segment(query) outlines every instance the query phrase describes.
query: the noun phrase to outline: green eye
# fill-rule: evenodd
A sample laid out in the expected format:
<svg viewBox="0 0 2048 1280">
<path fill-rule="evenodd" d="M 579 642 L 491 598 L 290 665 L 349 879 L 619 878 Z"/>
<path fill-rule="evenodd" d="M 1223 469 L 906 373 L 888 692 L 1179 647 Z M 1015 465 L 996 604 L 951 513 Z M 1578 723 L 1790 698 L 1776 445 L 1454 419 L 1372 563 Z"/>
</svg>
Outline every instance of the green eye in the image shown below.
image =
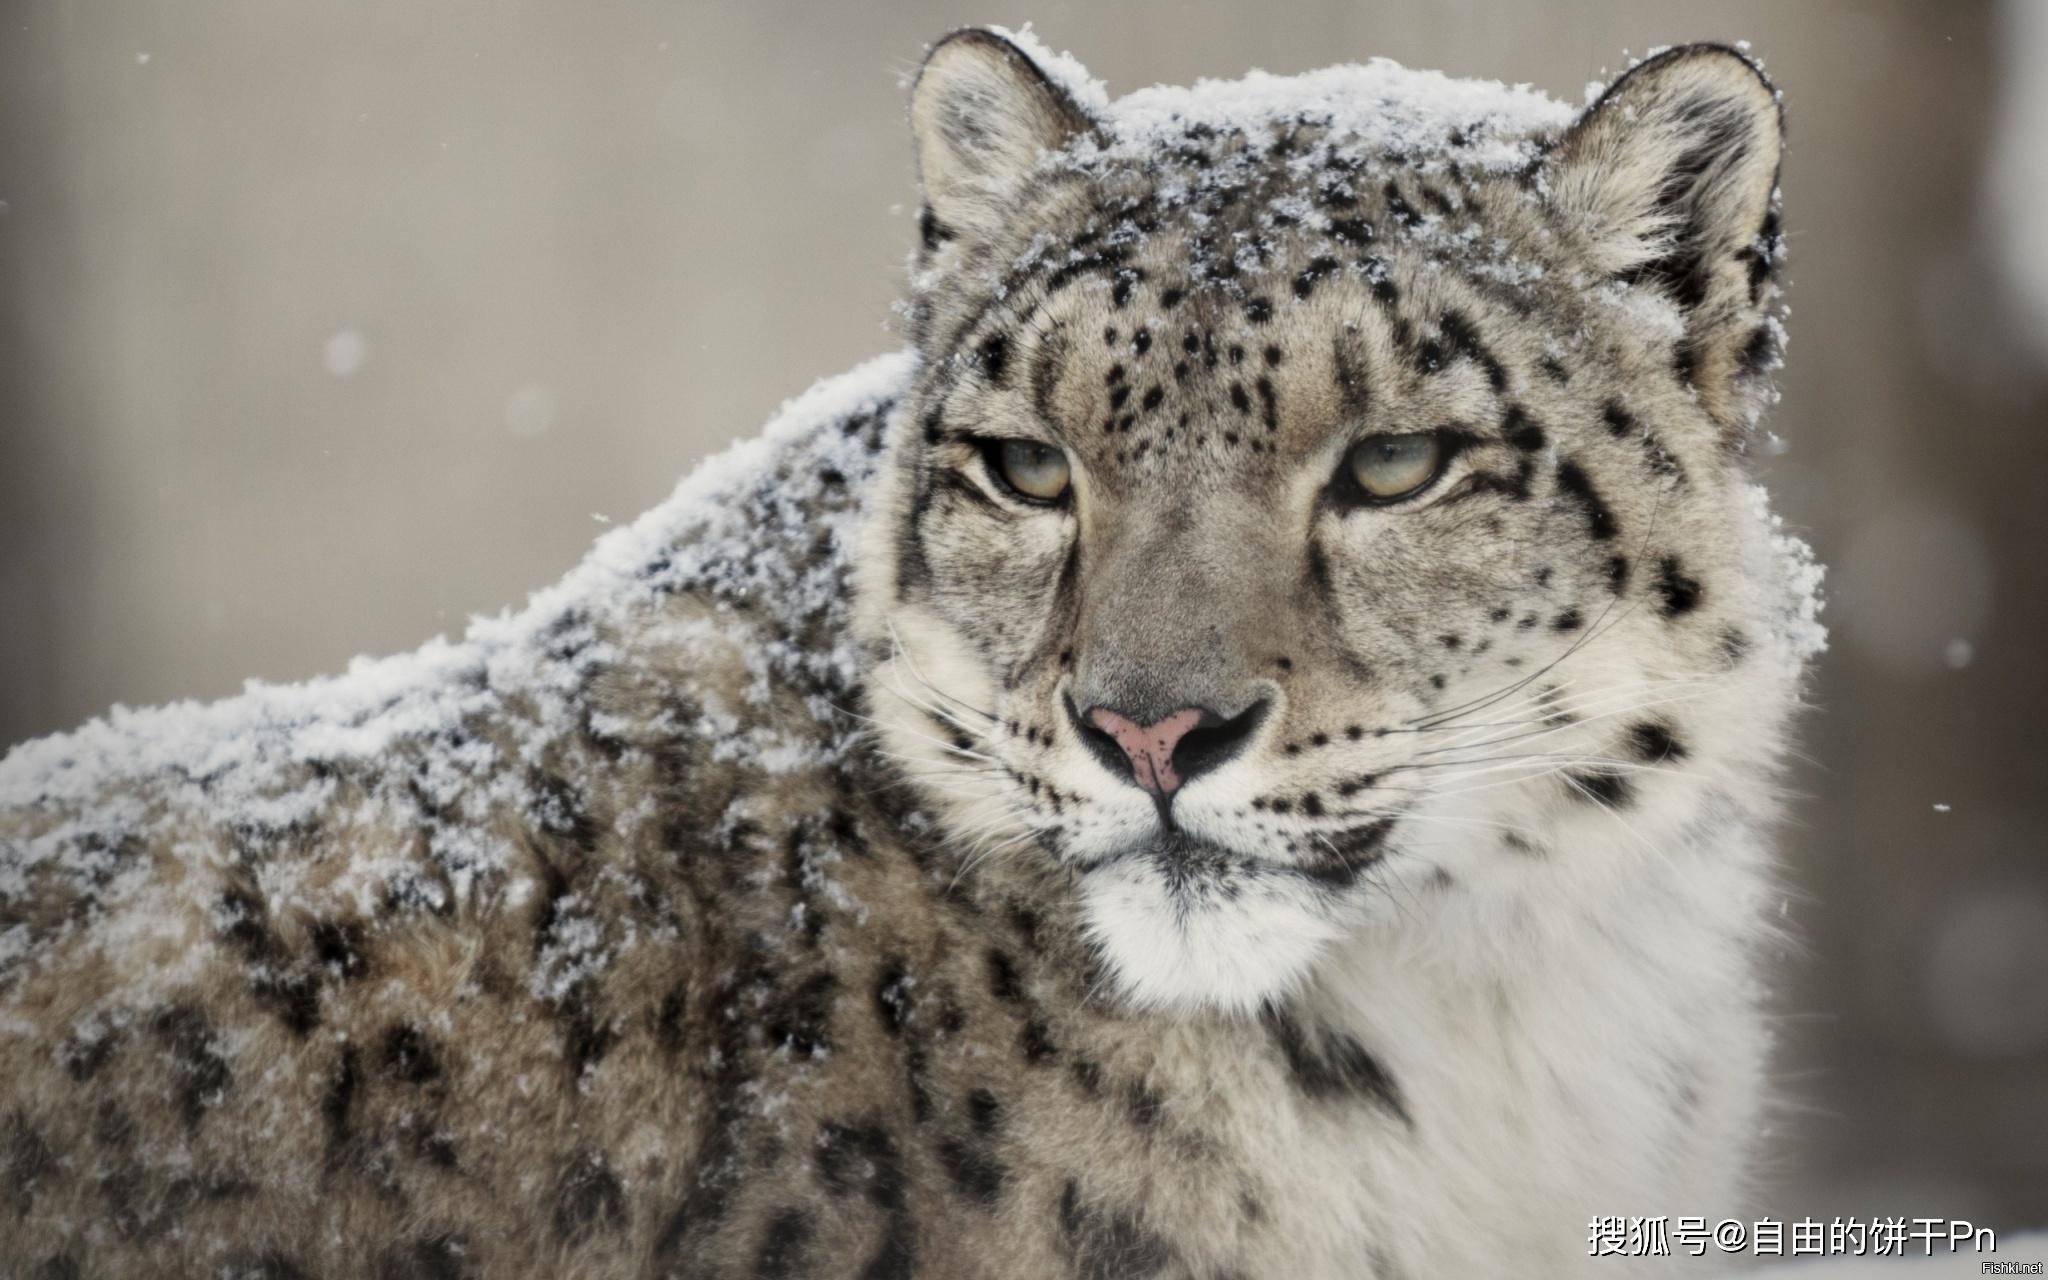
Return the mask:
<svg viewBox="0 0 2048 1280">
<path fill-rule="evenodd" d="M 1001 479 L 1022 496 L 1038 502 L 1053 502 L 1062 497 L 1070 485 L 1070 466 L 1064 453 L 1055 447 L 1031 440 L 1010 439 L 994 442 L 990 450 L 991 459 Z"/>
<path fill-rule="evenodd" d="M 1427 486 L 1442 471 L 1447 452 L 1439 435 L 1432 431 L 1395 435 L 1379 435 L 1366 438 L 1352 447 L 1346 459 L 1347 472 L 1368 502 L 1390 502 L 1410 495 Z"/>
</svg>

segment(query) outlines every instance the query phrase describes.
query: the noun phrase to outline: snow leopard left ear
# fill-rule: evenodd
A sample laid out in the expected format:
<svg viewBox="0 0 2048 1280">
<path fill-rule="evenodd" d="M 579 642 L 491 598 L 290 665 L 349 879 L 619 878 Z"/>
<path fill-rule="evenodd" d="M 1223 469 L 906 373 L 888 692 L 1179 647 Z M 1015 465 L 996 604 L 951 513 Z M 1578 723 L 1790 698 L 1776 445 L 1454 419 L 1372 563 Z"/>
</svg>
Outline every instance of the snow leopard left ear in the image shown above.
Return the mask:
<svg viewBox="0 0 2048 1280">
<path fill-rule="evenodd" d="M 999 229 L 1012 210 L 1004 197 L 1034 169 L 1041 154 L 1061 147 L 1094 127 L 1087 113 L 1019 47 L 995 32 L 967 27 L 941 38 L 928 54 L 912 90 L 911 119 L 925 204 L 922 227 L 927 254 L 953 236 L 984 237 Z"/>
<path fill-rule="evenodd" d="M 1677 349 L 1678 371 L 1698 389 L 1711 412 L 1725 423 L 1747 416 L 1743 384 L 1777 364 L 1778 352 L 1768 312 L 1775 295 L 1775 268 L 1781 246 L 1775 198 L 1784 131 L 1776 92 L 1751 59 L 1726 45 L 1696 44 L 1667 50 L 1629 70 L 1586 110 L 1544 162 L 1541 183 L 1549 203 L 1564 217 L 1602 275 L 1662 289 L 1681 309 L 1686 329 Z"/>
</svg>

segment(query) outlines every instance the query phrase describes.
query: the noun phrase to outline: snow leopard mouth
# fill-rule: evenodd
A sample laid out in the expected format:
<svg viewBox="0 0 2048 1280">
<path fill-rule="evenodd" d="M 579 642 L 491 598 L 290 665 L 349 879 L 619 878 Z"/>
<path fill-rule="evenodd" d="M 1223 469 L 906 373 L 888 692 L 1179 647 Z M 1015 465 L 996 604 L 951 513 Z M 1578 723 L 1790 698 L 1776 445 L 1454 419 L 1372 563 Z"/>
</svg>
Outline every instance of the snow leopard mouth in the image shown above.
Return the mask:
<svg viewBox="0 0 2048 1280">
<path fill-rule="evenodd" d="M 1077 860 L 1073 865 L 1082 877 L 1133 864 L 1148 866 L 1163 880 L 1169 890 L 1231 893 L 1247 883 L 1274 879 L 1293 880 L 1327 891 L 1340 892 L 1355 886 L 1369 869 L 1388 856 L 1388 839 L 1399 819 L 1382 817 L 1359 825 L 1311 833 L 1295 857 L 1284 859 L 1249 853 L 1194 835 L 1180 827 L 1163 825 L 1139 839 L 1102 856 Z"/>
</svg>

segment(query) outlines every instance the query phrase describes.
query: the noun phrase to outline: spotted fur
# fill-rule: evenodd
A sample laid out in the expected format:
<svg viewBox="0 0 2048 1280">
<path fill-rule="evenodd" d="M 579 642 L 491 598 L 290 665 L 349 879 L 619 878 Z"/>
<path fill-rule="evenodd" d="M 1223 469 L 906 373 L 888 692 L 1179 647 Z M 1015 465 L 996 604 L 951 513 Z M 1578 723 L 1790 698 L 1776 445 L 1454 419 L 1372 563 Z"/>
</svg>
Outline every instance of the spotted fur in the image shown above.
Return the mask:
<svg viewBox="0 0 2048 1280">
<path fill-rule="evenodd" d="M 0 771 L 0 1263 L 5 1275 L 1195 1277 L 1565 1273 L 1581 1266 L 1590 1214 L 1732 1209 L 1757 1131 L 1764 1041 L 1756 984 L 1775 765 L 1813 633 L 1803 565 L 1744 478 L 1742 448 L 1775 361 L 1777 105 L 1753 65 L 1723 48 L 1678 49 L 1637 67 L 1578 120 L 1519 133 L 1452 113 L 1393 149 L 1312 108 L 1133 124 L 1039 52 L 979 30 L 940 42 L 912 94 L 925 208 L 912 293 L 915 346 L 795 405 L 765 444 L 600 549 L 568 585 L 464 641 L 300 692 L 259 690 L 222 708 L 130 714 L 15 751 Z M 1099 703 L 1260 711 L 1162 807 L 1073 713 Z M 1455 445 L 1447 474 L 1410 505 L 1361 508 L 1332 489 L 1345 448 L 1363 433 L 1425 429 Z M 1066 505 L 1024 505 L 988 469 L 986 439 L 1035 438 L 1065 450 L 1077 478 Z"/>
</svg>

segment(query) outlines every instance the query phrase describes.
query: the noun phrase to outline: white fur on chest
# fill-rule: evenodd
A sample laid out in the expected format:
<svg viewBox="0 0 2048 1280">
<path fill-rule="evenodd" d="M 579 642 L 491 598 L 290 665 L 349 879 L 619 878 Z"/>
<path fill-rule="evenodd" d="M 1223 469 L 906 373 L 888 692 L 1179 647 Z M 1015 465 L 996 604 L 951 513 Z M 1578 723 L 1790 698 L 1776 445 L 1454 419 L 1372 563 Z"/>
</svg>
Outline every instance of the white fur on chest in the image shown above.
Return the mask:
<svg viewBox="0 0 2048 1280">
<path fill-rule="evenodd" d="M 1302 1008 L 1359 1038 L 1397 1084 L 1410 1124 L 1356 1099 L 1319 1099 L 1272 1087 L 1247 1089 L 1232 1108 L 1231 1140 L 1269 1191 L 1271 1274 L 1327 1277 L 1528 1274 L 1529 1259 L 1584 1259 L 1588 1219 L 1605 1214 L 1718 1216 L 1740 1208 L 1740 1171 L 1757 1129 L 1765 1035 L 1749 958 L 1764 878 L 1758 849 L 1739 825 L 1707 837 L 1676 838 L 1657 858 L 1613 859 L 1614 874 L 1598 884 L 1532 864 L 1570 886 L 1540 905 L 1529 893 L 1414 896 L 1398 926 L 1368 931 L 1334 949 L 1318 967 Z"/>
</svg>

